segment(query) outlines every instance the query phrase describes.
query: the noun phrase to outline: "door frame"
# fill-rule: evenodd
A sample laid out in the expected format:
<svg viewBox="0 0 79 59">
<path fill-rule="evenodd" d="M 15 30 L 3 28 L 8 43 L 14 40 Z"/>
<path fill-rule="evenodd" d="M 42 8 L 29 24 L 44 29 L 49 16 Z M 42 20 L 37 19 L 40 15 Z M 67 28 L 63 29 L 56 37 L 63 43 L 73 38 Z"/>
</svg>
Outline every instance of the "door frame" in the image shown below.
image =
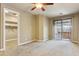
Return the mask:
<svg viewBox="0 0 79 59">
<path fill-rule="evenodd" d="M 4 15 L 3 22 L 3 49 L 6 50 L 6 38 L 5 34 L 6 36 L 5 27 L 5 10 L 7 9 L 18 14 L 18 15 L 17 18 L 18 16 L 17 21 L 18 21 L 17 24 L 18 25 L 17 28 L 18 26 L 17 31 L 18 31 L 17 34 L 18 38 L 17 36 L 17 45 L 21 44 L 20 43 L 20 13 L 16 11 L 9 8 L 3 8 L 4 12 L 3 10 L 3 17 Z"/>
</svg>

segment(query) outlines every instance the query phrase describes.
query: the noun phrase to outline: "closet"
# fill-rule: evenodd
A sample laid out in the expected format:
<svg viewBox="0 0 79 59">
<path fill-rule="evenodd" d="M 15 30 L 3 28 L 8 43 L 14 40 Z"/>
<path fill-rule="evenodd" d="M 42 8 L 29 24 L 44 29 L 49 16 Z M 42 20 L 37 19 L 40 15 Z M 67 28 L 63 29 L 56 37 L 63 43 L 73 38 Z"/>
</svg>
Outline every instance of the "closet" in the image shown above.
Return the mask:
<svg viewBox="0 0 79 59">
<path fill-rule="evenodd" d="M 4 11 L 5 12 L 4 15 L 5 13 L 4 18 L 4 35 L 5 39 L 4 37 L 5 41 L 5 48 L 8 49 L 12 49 L 17 47 L 18 43 L 18 15 L 20 15 L 16 12 L 12 10 L 8 9 L 5 8 Z"/>
</svg>

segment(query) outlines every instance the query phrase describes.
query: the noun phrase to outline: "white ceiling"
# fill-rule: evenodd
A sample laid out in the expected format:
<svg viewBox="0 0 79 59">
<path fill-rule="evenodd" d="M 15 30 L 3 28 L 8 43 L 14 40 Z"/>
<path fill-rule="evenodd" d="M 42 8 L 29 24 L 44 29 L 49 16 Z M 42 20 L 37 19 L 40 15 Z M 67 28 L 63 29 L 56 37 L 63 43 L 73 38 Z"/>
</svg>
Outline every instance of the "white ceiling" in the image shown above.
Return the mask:
<svg viewBox="0 0 79 59">
<path fill-rule="evenodd" d="M 15 6 L 20 9 L 24 11 L 27 11 L 33 14 L 40 14 L 45 15 L 49 17 L 53 17 L 58 16 L 70 14 L 79 12 L 79 3 L 54 3 L 54 5 L 48 6 L 45 7 L 46 11 L 37 10 L 37 9 L 33 11 L 31 11 L 29 10 L 33 7 L 31 3 L 13 3 L 15 4 L 10 4 L 14 6 Z M 61 13 L 62 13 L 62 14 L 61 15 Z"/>
</svg>

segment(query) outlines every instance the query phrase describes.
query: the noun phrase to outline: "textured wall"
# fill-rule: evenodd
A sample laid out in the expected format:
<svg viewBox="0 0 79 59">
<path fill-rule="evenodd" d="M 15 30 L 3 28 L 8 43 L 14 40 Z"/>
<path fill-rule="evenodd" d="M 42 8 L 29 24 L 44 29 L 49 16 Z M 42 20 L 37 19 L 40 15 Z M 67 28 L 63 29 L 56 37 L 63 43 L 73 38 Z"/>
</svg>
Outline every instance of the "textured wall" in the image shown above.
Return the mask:
<svg viewBox="0 0 79 59">
<path fill-rule="evenodd" d="M 33 19 L 33 15 L 26 13 L 22 13 L 24 14 L 20 13 L 23 14 L 19 17 L 21 17 L 20 20 L 20 41 L 21 43 L 25 42 L 32 41 L 32 25 L 33 27 L 32 23 Z"/>
<path fill-rule="evenodd" d="M 72 34 L 71 32 L 72 37 L 72 41 L 78 43 L 79 43 L 79 14 L 75 14 L 72 19 Z"/>
<path fill-rule="evenodd" d="M 49 32 L 48 28 L 49 30 L 49 22 L 50 20 L 46 17 L 44 15 L 43 22 L 43 34 L 44 38 L 43 36 L 44 41 L 45 41 L 49 39 L 48 36 Z"/>
<path fill-rule="evenodd" d="M 1 48 L 1 3 L 0 5 L 0 50 Z"/>
<path fill-rule="evenodd" d="M 50 40 L 53 39 L 54 35 L 53 33 L 54 33 L 53 27 L 54 29 L 53 20 L 54 19 L 49 19 L 49 20 L 48 24 L 49 22 L 48 27 L 48 37 Z"/>
<path fill-rule="evenodd" d="M 3 17 L 4 19 L 3 14 L 3 6 L 4 5 L 0 4 L 0 48 L 3 49 L 3 25 L 2 27 L 3 21 Z"/>
<path fill-rule="evenodd" d="M 35 38 L 38 42 L 38 39 L 40 41 L 44 41 L 48 40 L 48 35 L 49 29 L 48 31 L 49 25 L 49 21 L 50 21 L 46 16 L 42 15 L 36 15 L 35 22 Z"/>
</svg>

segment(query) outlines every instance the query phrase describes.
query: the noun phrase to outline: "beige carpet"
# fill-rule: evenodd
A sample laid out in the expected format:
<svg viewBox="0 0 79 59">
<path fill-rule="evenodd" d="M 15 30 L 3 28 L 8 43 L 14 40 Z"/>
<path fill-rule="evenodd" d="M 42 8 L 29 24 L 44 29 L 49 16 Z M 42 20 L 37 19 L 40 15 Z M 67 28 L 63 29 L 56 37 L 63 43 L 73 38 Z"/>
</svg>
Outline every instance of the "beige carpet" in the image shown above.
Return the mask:
<svg viewBox="0 0 79 59">
<path fill-rule="evenodd" d="M 79 45 L 72 43 L 69 41 L 65 41 L 57 40 L 59 41 L 53 40 L 48 40 L 50 41 L 42 42 L 34 42 L 29 44 L 23 45 L 13 49 L 4 51 L 5 52 L 0 52 L 0 55 L 7 55 L 10 56 L 8 55 L 15 56 L 79 56 Z"/>
</svg>

